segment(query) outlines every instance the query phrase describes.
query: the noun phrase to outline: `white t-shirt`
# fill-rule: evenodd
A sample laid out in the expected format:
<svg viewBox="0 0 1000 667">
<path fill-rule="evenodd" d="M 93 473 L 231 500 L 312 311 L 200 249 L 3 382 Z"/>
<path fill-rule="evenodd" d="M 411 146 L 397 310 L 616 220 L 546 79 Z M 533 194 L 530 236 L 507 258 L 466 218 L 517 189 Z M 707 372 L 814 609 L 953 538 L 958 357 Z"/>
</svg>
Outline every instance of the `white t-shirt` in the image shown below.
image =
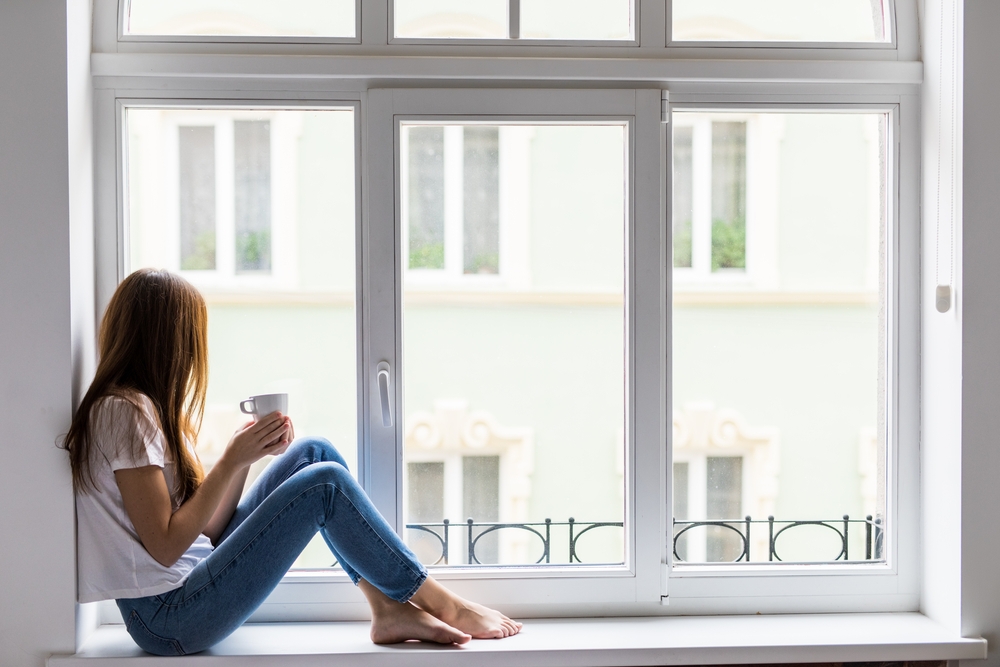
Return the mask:
<svg viewBox="0 0 1000 667">
<path fill-rule="evenodd" d="M 155 465 L 163 468 L 175 511 L 179 506 L 175 485 L 175 468 L 151 401 L 146 395 L 136 393 L 133 401 L 118 397 L 106 397 L 96 403 L 91 414 L 91 468 L 95 486 L 76 494 L 78 533 L 78 594 L 80 603 L 107 599 L 144 597 L 170 591 L 180 586 L 195 566 L 212 552 L 213 548 L 208 536 L 200 535 L 180 559 L 169 569 L 156 561 L 144 548 L 126 511 L 114 474 L 115 470 Z"/>
</svg>

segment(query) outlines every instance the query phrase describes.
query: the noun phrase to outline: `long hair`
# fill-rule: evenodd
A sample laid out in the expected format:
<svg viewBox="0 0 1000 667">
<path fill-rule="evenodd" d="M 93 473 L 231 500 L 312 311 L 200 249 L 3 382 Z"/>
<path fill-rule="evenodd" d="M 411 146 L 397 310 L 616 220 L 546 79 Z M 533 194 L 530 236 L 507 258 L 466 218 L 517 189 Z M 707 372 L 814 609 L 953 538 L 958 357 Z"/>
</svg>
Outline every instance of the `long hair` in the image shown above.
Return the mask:
<svg viewBox="0 0 1000 667">
<path fill-rule="evenodd" d="M 152 402 L 176 469 L 176 490 L 183 503 L 200 484 L 204 474 L 200 463 L 184 443 L 196 441 L 204 410 L 208 375 L 207 352 L 207 309 L 202 296 L 189 282 L 167 271 L 143 269 L 130 274 L 118 287 L 107 306 L 100 328 L 98 343 L 99 361 L 94 378 L 75 414 L 63 445 L 70 454 L 74 488 L 83 493 L 94 486 L 91 456 L 94 440 L 103 434 L 93 432 L 93 408 L 98 401 L 108 396 L 119 396 L 135 404 L 136 392 L 145 394 Z"/>
</svg>

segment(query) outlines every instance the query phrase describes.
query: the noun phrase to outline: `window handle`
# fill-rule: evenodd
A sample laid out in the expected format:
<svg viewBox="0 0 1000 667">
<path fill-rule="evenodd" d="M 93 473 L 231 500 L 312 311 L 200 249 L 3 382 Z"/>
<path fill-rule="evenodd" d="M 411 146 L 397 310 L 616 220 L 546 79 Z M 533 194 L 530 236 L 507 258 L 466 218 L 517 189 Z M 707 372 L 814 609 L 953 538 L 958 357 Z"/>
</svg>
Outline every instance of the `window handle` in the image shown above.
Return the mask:
<svg viewBox="0 0 1000 667">
<path fill-rule="evenodd" d="M 377 378 L 381 407 L 382 423 L 384 427 L 392 427 L 393 426 L 389 394 L 390 367 L 387 362 L 383 361 L 377 365 Z"/>
</svg>

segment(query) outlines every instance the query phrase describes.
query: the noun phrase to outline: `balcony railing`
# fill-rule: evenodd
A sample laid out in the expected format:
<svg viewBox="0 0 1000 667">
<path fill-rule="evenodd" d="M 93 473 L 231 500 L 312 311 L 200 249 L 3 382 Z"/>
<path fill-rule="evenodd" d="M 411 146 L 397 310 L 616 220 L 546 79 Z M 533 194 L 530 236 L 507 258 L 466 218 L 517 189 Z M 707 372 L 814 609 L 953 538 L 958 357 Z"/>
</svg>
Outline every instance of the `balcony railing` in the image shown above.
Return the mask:
<svg viewBox="0 0 1000 667">
<path fill-rule="evenodd" d="M 738 552 L 731 562 L 751 562 L 751 545 L 766 525 L 767 561 L 782 562 L 779 549 L 782 538 L 808 526 L 832 531 L 840 552 L 820 562 L 848 561 L 860 547 L 852 542 L 852 536 L 858 533 L 850 527 L 864 526 L 864 561 L 882 560 L 884 532 L 880 518 L 851 519 L 847 514 L 840 519 L 794 520 L 777 520 L 771 515 L 765 520 L 755 520 L 748 516 L 741 520 L 673 521 L 673 554 L 675 562 L 685 562 L 678 553 L 678 540 L 697 528 L 713 528 L 735 535 Z M 560 542 L 564 546 L 568 564 L 582 563 L 577 543 L 581 537 L 598 529 L 623 528 L 623 522 L 580 522 L 571 517 L 565 522 L 555 522 L 548 518 L 541 522 L 502 523 L 496 522 L 478 522 L 471 518 L 462 523 L 455 524 L 446 519 L 439 523 L 408 523 L 405 528 L 435 537 L 440 550 L 440 556 L 429 565 L 448 565 L 454 539 L 461 540 L 464 564 L 478 565 L 483 563 L 477 550 L 485 536 L 503 531 L 520 531 L 529 535 L 541 548 L 536 564 L 550 564 L 556 556 L 554 552 Z M 563 527 L 567 529 L 565 541 L 555 539 L 554 529 Z"/>
<path fill-rule="evenodd" d="M 881 560 L 883 556 L 883 544 L 884 532 L 881 519 L 869 515 L 864 519 L 851 519 L 848 514 L 839 519 L 821 520 L 777 520 L 771 515 L 765 520 L 754 520 L 748 515 L 742 520 L 673 521 L 673 554 L 675 562 L 685 562 L 678 552 L 678 540 L 697 527 L 713 528 L 736 536 L 739 552 L 730 562 L 751 562 L 751 545 L 755 536 L 766 526 L 768 562 L 783 561 L 779 553 L 779 539 L 805 527 L 818 527 L 833 532 L 840 553 L 818 562 L 848 561 L 857 550 L 851 547 L 851 526 L 863 525 L 865 538 L 863 561 Z"/>
</svg>

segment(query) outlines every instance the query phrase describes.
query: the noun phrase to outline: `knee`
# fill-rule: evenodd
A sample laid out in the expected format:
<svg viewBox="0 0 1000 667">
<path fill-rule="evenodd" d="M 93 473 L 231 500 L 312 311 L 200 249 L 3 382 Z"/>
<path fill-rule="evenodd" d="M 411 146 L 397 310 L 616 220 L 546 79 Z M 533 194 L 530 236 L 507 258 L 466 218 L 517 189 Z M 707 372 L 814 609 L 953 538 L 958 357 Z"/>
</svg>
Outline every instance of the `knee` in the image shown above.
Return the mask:
<svg viewBox="0 0 1000 667">
<path fill-rule="evenodd" d="M 336 463 L 346 469 L 347 463 L 343 457 L 330 441 L 321 437 L 309 436 L 296 439 L 289 448 L 289 451 L 293 451 L 299 456 L 309 459 L 315 463 L 322 462 L 331 462 Z"/>
<path fill-rule="evenodd" d="M 332 461 L 328 461 L 315 464 L 309 467 L 307 474 L 313 483 L 317 483 L 324 484 L 343 491 L 357 484 L 352 475 L 344 465 L 338 462 Z"/>
</svg>

